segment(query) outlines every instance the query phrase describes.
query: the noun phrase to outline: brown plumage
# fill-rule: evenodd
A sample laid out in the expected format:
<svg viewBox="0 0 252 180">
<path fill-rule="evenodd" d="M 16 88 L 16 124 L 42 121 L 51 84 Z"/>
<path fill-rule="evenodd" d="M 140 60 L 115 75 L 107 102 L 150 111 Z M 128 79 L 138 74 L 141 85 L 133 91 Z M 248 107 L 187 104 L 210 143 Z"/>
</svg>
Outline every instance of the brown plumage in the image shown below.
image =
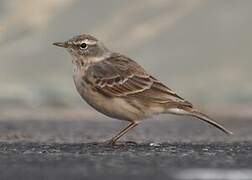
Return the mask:
<svg viewBox="0 0 252 180">
<path fill-rule="evenodd" d="M 196 117 L 214 126 L 228 134 L 232 134 L 232 133 L 211 119 L 206 115 L 200 112 L 193 107 L 193 105 L 179 96 L 173 91 L 158 80 L 146 72 L 141 66 L 131 59 L 123 55 L 109 51 L 102 43 L 95 38 L 89 35 L 79 35 L 63 43 L 55 43 L 55 45 L 67 48 L 74 58 L 73 62 L 75 66 L 74 77 L 76 87 L 81 96 L 93 107 L 104 114 L 118 119 L 130 121 L 130 124 L 111 140 L 111 143 L 114 143 L 123 135 L 138 124 L 138 122 L 155 114 L 164 113 L 169 113 L 181 115 L 188 115 Z"/>
</svg>

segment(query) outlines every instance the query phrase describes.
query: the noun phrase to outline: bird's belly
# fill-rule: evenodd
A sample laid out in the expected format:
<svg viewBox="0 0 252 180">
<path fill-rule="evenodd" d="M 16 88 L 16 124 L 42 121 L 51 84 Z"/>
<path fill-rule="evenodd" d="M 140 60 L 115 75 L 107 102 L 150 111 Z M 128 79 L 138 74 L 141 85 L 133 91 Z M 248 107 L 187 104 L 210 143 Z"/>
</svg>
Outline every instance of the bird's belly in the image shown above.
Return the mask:
<svg viewBox="0 0 252 180">
<path fill-rule="evenodd" d="M 116 98 L 118 97 L 112 98 L 103 95 L 92 89 L 91 85 L 83 83 L 79 84 L 80 81 L 76 81 L 76 79 L 75 78 L 75 83 L 77 90 L 83 99 L 91 106 L 98 111 L 110 117 L 122 120 L 133 121 L 135 121 L 143 119 L 143 113 L 123 99 L 124 98 Z"/>
</svg>

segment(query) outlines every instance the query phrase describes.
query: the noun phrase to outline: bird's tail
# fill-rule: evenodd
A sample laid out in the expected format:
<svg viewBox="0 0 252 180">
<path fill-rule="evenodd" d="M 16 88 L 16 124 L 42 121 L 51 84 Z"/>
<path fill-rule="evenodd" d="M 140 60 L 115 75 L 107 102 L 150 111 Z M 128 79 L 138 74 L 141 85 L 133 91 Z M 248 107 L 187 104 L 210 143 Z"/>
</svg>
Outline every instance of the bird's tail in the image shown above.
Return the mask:
<svg viewBox="0 0 252 180">
<path fill-rule="evenodd" d="M 187 115 L 195 117 L 208 123 L 222 131 L 227 134 L 232 135 L 233 133 L 224 127 L 213 120 L 208 116 L 202 113 L 195 109 L 191 106 L 192 107 L 186 106 L 178 106 L 175 108 L 169 108 L 167 112 L 170 113 L 180 115 Z"/>
<path fill-rule="evenodd" d="M 204 121 L 214 126 L 222 131 L 227 134 L 232 135 L 233 135 L 233 133 L 224 127 L 213 120 L 208 116 L 202 113 L 195 109 L 188 109 L 190 110 L 185 110 L 187 111 L 189 115 L 196 117 L 199 119 Z"/>
</svg>

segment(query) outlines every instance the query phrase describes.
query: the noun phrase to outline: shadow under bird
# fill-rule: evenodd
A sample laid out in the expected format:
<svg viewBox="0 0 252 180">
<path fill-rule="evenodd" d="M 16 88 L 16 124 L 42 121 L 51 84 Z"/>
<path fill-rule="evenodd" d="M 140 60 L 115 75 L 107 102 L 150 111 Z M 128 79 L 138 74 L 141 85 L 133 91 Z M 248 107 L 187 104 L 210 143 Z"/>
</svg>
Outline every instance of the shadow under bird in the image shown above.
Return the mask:
<svg viewBox="0 0 252 180">
<path fill-rule="evenodd" d="M 84 34 L 74 37 L 64 42 L 55 42 L 54 45 L 65 48 L 73 56 L 74 72 L 73 77 L 77 90 L 83 99 L 90 105 L 98 111 L 112 118 L 129 121 L 130 123 L 127 127 L 123 129 L 114 137 L 109 141 L 113 145 L 116 141 L 130 130 L 139 124 L 139 122 L 153 115 L 163 113 L 193 116 L 210 124 L 228 134 L 232 134 L 233 133 L 211 119 L 211 118 L 195 109 L 192 104 L 179 96 L 173 91 L 157 79 L 149 74 L 137 63 L 128 57 L 118 53 L 110 51 L 101 41 L 90 35 Z"/>
</svg>

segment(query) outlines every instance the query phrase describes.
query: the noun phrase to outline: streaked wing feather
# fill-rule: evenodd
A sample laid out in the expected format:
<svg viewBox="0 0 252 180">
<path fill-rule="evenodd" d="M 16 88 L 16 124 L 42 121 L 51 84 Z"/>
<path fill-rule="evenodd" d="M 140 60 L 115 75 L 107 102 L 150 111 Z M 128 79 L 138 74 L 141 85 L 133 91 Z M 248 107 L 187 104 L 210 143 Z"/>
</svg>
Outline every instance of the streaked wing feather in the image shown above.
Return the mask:
<svg viewBox="0 0 252 180">
<path fill-rule="evenodd" d="M 101 61 L 92 66 L 88 69 L 89 73 L 89 78 L 88 76 L 89 81 L 93 82 L 94 86 L 101 92 L 112 97 L 118 97 L 133 96 L 147 99 L 150 101 L 158 103 L 180 102 L 190 106 L 192 105 L 179 96 L 155 78 L 147 74 L 142 67 L 132 60 L 124 56 L 120 55 L 115 55 L 103 61 Z"/>
</svg>

